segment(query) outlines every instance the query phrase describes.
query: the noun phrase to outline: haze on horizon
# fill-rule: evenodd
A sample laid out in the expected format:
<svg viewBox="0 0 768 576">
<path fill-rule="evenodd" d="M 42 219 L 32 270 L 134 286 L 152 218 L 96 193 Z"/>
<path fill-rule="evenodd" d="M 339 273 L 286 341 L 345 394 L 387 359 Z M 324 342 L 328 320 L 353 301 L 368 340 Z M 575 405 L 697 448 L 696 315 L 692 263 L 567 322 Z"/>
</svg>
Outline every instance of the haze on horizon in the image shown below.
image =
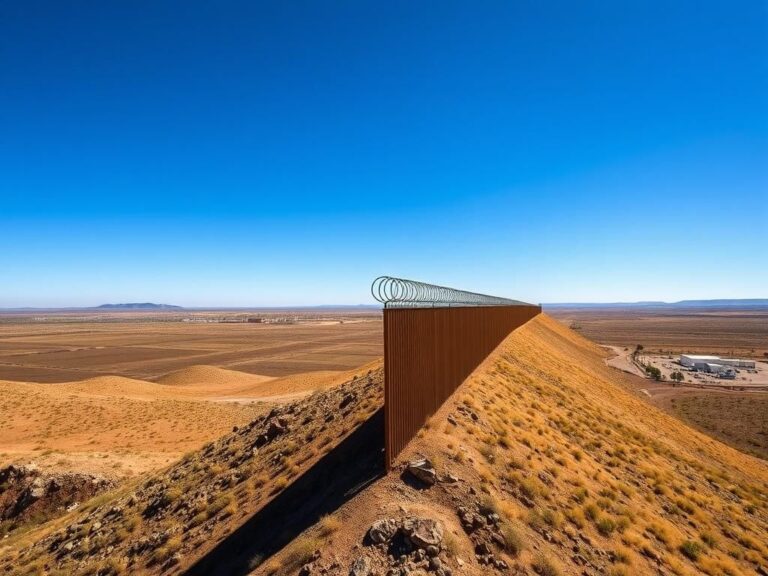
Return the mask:
<svg viewBox="0 0 768 576">
<path fill-rule="evenodd" d="M 48 1 L 4 4 L 0 33 L 0 307 L 60 307 L 143 301 L 188 306 L 263 306 L 373 303 L 368 290 L 373 277 L 389 274 L 535 302 L 602 302 L 766 297 L 768 282 L 768 4 L 757 0 L 737 2 L 553 3 L 424 4 L 249 3 L 145 2 L 72 6 Z"/>
</svg>

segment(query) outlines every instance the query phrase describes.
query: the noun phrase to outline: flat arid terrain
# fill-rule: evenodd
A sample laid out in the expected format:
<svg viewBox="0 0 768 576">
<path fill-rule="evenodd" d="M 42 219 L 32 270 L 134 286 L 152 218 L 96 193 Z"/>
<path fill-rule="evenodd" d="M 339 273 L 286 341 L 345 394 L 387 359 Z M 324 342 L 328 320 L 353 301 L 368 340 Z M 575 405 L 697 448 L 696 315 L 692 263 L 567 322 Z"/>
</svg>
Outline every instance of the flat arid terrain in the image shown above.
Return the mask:
<svg viewBox="0 0 768 576">
<path fill-rule="evenodd" d="M 52 498 L 61 508 L 41 524 L 30 514 L 0 542 L 0 567 L 13 574 L 251 574 L 262 575 L 433 574 L 437 575 L 525 574 L 554 575 L 600 574 L 751 575 L 768 570 L 768 464 L 700 432 L 649 403 L 636 386 L 647 381 L 607 365 L 608 352 L 543 314 L 511 334 L 428 423 L 386 474 L 382 465 L 382 372 L 380 362 L 333 376 L 337 379 L 306 394 L 263 405 L 265 409 L 165 467 L 102 490 L 97 497 L 74 507 L 62 495 L 70 485 L 59 478 L 55 493 L 42 484 L 38 504 Z M 16 505 L 26 502 L 21 484 L 36 472 L 16 469 L 2 481 Z M 184 388 L 184 373 L 153 384 Z M 85 394 L 89 386 L 76 383 L 68 394 Z M 424 458 L 420 471 L 408 471 L 409 463 Z M 194 397 L 212 393 L 204 384 Z M 243 394 L 236 384 L 229 389 L 233 395 Z M 252 383 L 269 386 L 275 379 Z"/>
<path fill-rule="evenodd" d="M 684 308 L 577 308 L 553 307 L 545 310 L 553 317 L 598 344 L 634 347 L 640 343 L 648 352 L 713 354 L 731 357 L 744 357 L 768 360 L 768 309 L 750 310 Z"/>
<path fill-rule="evenodd" d="M 69 382 L 104 375 L 117 375 L 144 380 L 153 380 L 171 372 L 194 365 L 210 365 L 265 376 L 279 376 L 319 370 L 345 370 L 358 367 L 382 355 L 381 312 L 373 311 L 357 313 L 225 313 L 221 312 L 177 313 L 48 314 L 22 315 L 0 314 L 0 380 L 43 382 Z M 248 316 L 276 323 L 249 323 L 242 321 Z"/>
</svg>

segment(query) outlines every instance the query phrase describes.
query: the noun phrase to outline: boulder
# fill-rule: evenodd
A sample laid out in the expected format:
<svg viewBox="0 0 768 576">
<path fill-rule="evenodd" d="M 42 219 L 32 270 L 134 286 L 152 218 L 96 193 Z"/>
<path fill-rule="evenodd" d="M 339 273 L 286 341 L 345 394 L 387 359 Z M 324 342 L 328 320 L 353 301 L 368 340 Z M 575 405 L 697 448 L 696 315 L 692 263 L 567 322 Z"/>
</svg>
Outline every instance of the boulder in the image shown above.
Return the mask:
<svg viewBox="0 0 768 576">
<path fill-rule="evenodd" d="M 393 538 L 397 532 L 399 528 L 397 521 L 391 518 L 378 520 L 369 528 L 369 537 L 372 542 L 378 544 L 387 542 Z"/>
<path fill-rule="evenodd" d="M 414 546 L 421 549 L 425 549 L 430 546 L 440 547 L 442 543 L 444 532 L 444 528 L 441 522 L 436 520 L 424 518 L 417 518 L 413 517 L 404 519 L 402 526 L 403 532 Z"/>
<path fill-rule="evenodd" d="M 420 481 L 429 486 L 434 485 L 437 481 L 437 474 L 435 468 L 429 460 L 424 458 L 409 462 L 407 469 L 408 473 L 415 477 Z"/>
<path fill-rule="evenodd" d="M 371 572 L 371 568 L 369 560 L 365 557 L 360 557 L 355 560 L 352 565 L 350 569 L 349 576 L 370 576 Z"/>
</svg>

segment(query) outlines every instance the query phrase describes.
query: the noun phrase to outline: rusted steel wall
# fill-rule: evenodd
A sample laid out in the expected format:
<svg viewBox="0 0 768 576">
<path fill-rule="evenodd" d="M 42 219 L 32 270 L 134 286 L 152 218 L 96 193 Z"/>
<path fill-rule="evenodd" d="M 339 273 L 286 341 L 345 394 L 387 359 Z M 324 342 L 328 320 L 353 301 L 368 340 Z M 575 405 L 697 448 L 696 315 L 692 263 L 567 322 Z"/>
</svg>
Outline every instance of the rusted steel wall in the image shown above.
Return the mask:
<svg viewBox="0 0 768 576">
<path fill-rule="evenodd" d="M 385 377 L 385 433 L 386 461 L 387 468 L 428 419 L 496 347 L 515 329 L 521 326 L 541 312 L 540 306 L 515 306 L 440 307 L 432 308 L 384 308 Z"/>
</svg>

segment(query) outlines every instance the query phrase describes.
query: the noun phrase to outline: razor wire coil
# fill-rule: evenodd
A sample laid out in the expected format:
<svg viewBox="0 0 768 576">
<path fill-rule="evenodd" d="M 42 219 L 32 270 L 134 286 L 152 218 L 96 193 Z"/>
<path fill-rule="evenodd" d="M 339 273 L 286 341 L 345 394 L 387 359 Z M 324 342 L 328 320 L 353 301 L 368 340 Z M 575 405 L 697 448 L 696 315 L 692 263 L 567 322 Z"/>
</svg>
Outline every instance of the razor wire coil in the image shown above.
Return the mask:
<svg viewBox="0 0 768 576">
<path fill-rule="evenodd" d="M 372 281 L 371 292 L 373 297 L 387 308 L 398 307 L 438 307 L 461 306 L 498 306 L 525 305 L 526 303 L 520 301 L 477 293 L 395 277 L 381 276 Z"/>
</svg>

